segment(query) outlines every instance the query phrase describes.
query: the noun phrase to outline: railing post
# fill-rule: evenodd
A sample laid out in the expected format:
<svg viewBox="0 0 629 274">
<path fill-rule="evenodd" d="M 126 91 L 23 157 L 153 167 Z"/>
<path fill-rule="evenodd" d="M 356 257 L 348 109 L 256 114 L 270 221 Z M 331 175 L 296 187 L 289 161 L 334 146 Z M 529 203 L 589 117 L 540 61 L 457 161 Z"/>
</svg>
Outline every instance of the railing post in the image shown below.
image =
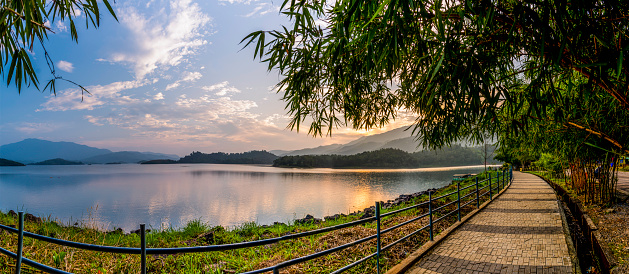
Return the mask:
<svg viewBox="0 0 629 274">
<path fill-rule="evenodd" d="M 381 236 L 380 232 L 381 230 L 380 226 L 381 222 L 380 215 L 380 203 L 376 201 L 375 210 L 376 219 L 377 239 L 377 261 L 377 273 L 379 274 L 380 272 L 380 263 L 379 263 L 381 248 Z"/>
<path fill-rule="evenodd" d="M 478 175 L 475 179 L 476 191 L 476 199 L 477 207 L 478 209 L 480 205 L 479 194 L 479 190 L 478 179 Z"/>
<path fill-rule="evenodd" d="M 503 172 L 503 189 L 506 188 L 507 182 L 507 172 L 505 169 Z"/>
<path fill-rule="evenodd" d="M 458 221 L 461 221 L 460 202 L 460 181 L 457 181 L 457 211 Z"/>
<path fill-rule="evenodd" d="M 429 229 L 429 237 L 430 241 L 433 241 L 433 226 L 432 201 L 432 191 L 429 191 Z"/>
<path fill-rule="evenodd" d="M 146 274 L 146 237 L 145 224 L 140 224 L 140 228 L 141 246 L 141 272 L 142 274 Z"/>
<path fill-rule="evenodd" d="M 20 211 L 18 213 L 18 248 L 17 253 L 15 273 L 20 274 L 21 270 L 22 257 L 23 249 L 23 243 L 24 221 L 24 212 Z"/>
<path fill-rule="evenodd" d="M 280 272 L 279 273 L 279 268 L 278 267 L 274 267 L 273 270 L 273 274 L 279 274 Z"/>
<path fill-rule="evenodd" d="M 503 188 L 506 188 L 508 180 L 508 170 L 504 170 L 503 174 L 504 180 L 503 184 Z"/>
<path fill-rule="evenodd" d="M 493 200 L 492 193 L 492 183 L 491 172 L 489 172 L 489 192 L 490 200 Z"/>
</svg>

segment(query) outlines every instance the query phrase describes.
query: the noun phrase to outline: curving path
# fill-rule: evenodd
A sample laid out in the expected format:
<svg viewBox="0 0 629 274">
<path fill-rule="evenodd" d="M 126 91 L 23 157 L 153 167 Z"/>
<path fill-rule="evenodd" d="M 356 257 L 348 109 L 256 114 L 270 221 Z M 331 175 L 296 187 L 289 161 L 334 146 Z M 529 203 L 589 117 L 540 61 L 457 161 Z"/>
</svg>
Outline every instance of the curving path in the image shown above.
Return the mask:
<svg viewBox="0 0 629 274">
<path fill-rule="evenodd" d="M 541 179 L 531 174 L 514 172 L 514 182 L 505 192 L 461 226 L 415 264 L 406 273 L 567 273 L 573 273 L 572 266 L 557 200 L 552 188 Z"/>
</svg>

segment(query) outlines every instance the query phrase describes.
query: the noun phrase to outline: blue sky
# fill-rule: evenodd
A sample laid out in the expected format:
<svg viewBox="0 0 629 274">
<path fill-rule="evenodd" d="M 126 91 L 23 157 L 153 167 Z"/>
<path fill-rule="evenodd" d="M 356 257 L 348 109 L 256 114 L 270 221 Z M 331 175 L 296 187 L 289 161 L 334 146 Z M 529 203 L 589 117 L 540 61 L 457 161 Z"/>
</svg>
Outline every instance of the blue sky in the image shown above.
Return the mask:
<svg viewBox="0 0 629 274">
<path fill-rule="evenodd" d="M 386 128 L 367 132 L 341 128 L 336 130 L 333 137 L 316 138 L 286 129 L 289 121 L 281 96 L 273 88 L 280 79 L 275 71 L 267 72 L 266 65 L 253 59 L 253 48 L 241 49 L 240 40 L 252 31 L 274 29 L 289 22 L 278 13 L 282 1 L 230 0 L 196 1 L 186 0 L 162 1 L 118 1 L 113 5 L 120 22 L 105 14 L 99 29 L 84 29 L 84 21 L 79 25 L 79 44 L 71 42 L 68 24 L 57 22 L 50 24 L 55 33 L 50 35 L 46 45 L 59 75 L 85 86 L 92 94 L 82 96 L 80 91 L 70 84 L 58 84 L 56 96 L 29 88 L 23 90 L 20 95 L 13 86 L 0 85 L 0 145 L 19 141 L 26 138 L 39 138 L 54 141 L 70 141 L 116 151 L 125 150 L 150 151 L 188 155 L 191 151 L 214 152 L 241 152 L 256 149 L 297 149 L 335 143 L 345 143 L 363 135 L 377 133 L 408 124 L 413 118 L 406 115 Z M 35 49 L 31 56 L 42 84 L 51 78 L 41 49 Z"/>
</svg>

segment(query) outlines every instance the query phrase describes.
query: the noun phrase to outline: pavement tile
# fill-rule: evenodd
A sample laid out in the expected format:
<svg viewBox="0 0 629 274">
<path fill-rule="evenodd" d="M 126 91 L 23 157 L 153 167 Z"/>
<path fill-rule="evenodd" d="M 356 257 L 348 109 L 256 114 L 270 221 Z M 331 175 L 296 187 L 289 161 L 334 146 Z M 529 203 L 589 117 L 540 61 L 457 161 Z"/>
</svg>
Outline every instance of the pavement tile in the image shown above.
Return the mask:
<svg viewBox="0 0 629 274">
<path fill-rule="evenodd" d="M 530 174 L 514 172 L 514 180 L 511 186 L 500 196 L 451 234 L 413 266 L 406 273 L 566 273 L 572 273 L 572 264 L 563 232 L 562 221 L 555 195 L 549 185 L 539 178 Z"/>
</svg>

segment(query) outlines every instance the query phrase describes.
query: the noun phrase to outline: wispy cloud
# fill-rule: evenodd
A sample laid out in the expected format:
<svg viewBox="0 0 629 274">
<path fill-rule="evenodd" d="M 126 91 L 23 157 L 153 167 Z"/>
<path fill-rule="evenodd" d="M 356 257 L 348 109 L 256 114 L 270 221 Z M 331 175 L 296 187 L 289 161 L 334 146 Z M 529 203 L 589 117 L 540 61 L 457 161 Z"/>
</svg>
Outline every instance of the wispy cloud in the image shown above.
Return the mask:
<svg viewBox="0 0 629 274">
<path fill-rule="evenodd" d="M 218 0 L 219 4 L 223 5 L 228 4 L 244 4 L 248 5 L 254 2 L 256 2 L 259 0 Z"/>
<path fill-rule="evenodd" d="M 74 67 L 75 66 L 71 63 L 63 60 L 61 60 L 56 64 L 57 68 L 58 68 L 62 70 L 70 73 L 73 71 Z"/>
<path fill-rule="evenodd" d="M 160 92 L 156 94 L 153 98 L 155 100 L 163 100 L 164 98 L 164 96 L 162 92 Z"/>
<path fill-rule="evenodd" d="M 46 123 L 21 123 L 21 124 L 15 127 L 15 130 L 29 135 L 39 133 L 46 133 L 51 132 L 57 129 L 57 127 L 53 125 Z"/>
<path fill-rule="evenodd" d="M 212 19 L 201 11 L 200 7 L 189 0 L 180 0 L 171 2 L 169 10 L 161 10 L 153 14 L 144 14 L 131 7 L 119 10 L 121 22 L 131 33 L 129 40 L 135 47 L 127 52 L 119 52 L 113 55 L 110 61 L 128 63 L 133 67 L 136 79 L 140 79 L 160 68 L 166 68 L 179 65 L 180 63 L 185 62 L 190 55 L 196 54 L 198 49 L 202 46 L 208 44 L 207 37 L 210 33 L 210 23 Z"/>
<path fill-rule="evenodd" d="M 275 6 L 270 3 L 258 3 L 252 11 L 244 16 L 245 17 L 252 17 L 257 15 L 260 16 L 265 15 L 272 12 L 279 12 L 279 6 Z"/>
<path fill-rule="evenodd" d="M 90 91 L 90 94 L 84 93 L 78 88 L 73 88 L 61 91 L 55 95 L 51 95 L 45 103 L 43 103 L 38 111 L 56 111 L 79 110 L 92 110 L 97 107 L 107 104 L 118 105 L 127 105 L 138 101 L 138 99 L 131 98 L 130 96 L 122 94 L 122 91 L 141 87 L 151 82 L 145 80 L 130 81 L 116 82 L 106 85 L 89 86 L 85 88 Z"/>
<path fill-rule="evenodd" d="M 91 123 L 98 126 L 102 126 L 105 124 L 100 123 L 98 118 L 95 117 L 91 115 L 86 115 L 83 117 Z"/>
<path fill-rule="evenodd" d="M 134 131 L 134 136 L 151 136 L 156 139 L 183 140 L 192 140 L 200 138 L 237 138 L 236 135 L 240 135 L 244 128 L 258 128 L 265 125 L 258 122 L 259 115 L 250 111 L 258 106 L 255 102 L 247 100 L 233 100 L 228 97 L 214 98 L 208 95 L 203 95 L 196 97 L 182 95 L 173 103 L 169 104 L 158 102 L 152 102 L 138 101 L 116 112 L 101 116 L 91 115 L 84 117 L 91 123 L 98 125 L 108 124 Z"/>
<path fill-rule="evenodd" d="M 208 86 L 205 86 L 201 88 L 209 92 L 216 91 L 214 95 L 220 96 L 224 96 L 228 94 L 231 94 L 240 93 L 241 91 L 235 87 L 230 85 L 228 81 L 225 81 L 220 83 Z"/>
<path fill-rule="evenodd" d="M 201 78 L 202 76 L 203 75 L 199 72 L 189 72 L 185 74 L 183 78 L 172 83 L 166 86 L 165 90 L 169 90 L 180 86 L 182 82 L 193 82 Z"/>
<path fill-rule="evenodd" d="M 180 86 L 180 82 L 173 82 L 175 83 L 168 84 L 165 89 L 166 90 L 170 90 L 176 88 Z"/>
<path fill-rule="evenodd" d="M 253 10 L 247 14 L 242 17 L 252 17 L 258 15 L 264 15 L 271 12 L 279 12 L 279 6 L 273 5 L 273 2 L 262 2 L 259 0 L 219 0 L 219 5 L 228 5 L 226 4 L 235 5 L 233 4 L 242 5 L 253 6 Z"/>
</svg>

